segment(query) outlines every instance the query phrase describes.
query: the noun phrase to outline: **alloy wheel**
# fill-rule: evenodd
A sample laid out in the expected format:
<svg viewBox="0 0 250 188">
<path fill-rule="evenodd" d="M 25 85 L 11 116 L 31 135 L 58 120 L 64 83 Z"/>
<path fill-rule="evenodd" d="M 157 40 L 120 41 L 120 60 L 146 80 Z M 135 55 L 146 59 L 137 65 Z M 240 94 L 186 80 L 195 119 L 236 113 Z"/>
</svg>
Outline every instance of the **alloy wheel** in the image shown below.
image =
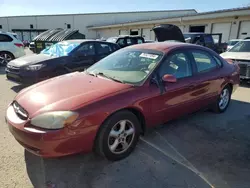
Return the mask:
<svg viewBox="0 0 250 188">
<path fill-rule="evenodd" d="M 132 122 L 128 120 L 121 120 L 113 126 L 109 134 L 108 141 L 108 146 L 111 152 L 115 154 L 120 154 L 125 152 L 130 146 L 133 141 L 135 134 L 135 128 Z"/>
<path fill-rule="evenodd" d="M 6 53 L 1 53 L 0 56 L 0 64 L 2 65 L 6 65 L 9 61 L 13 60 L 12 59 L 11 55 L 10 55 Z"/>
<path fill-rule="evenodd" d="M 228 89 L 229 88 L 225 88 L 225 90 L 224 88 L 221 94 L 220 93 L 219 108 L 222 110 L 224 110 L 227 106 L 229 102 L 230 98 L 230 93 Z"/>
</svg>

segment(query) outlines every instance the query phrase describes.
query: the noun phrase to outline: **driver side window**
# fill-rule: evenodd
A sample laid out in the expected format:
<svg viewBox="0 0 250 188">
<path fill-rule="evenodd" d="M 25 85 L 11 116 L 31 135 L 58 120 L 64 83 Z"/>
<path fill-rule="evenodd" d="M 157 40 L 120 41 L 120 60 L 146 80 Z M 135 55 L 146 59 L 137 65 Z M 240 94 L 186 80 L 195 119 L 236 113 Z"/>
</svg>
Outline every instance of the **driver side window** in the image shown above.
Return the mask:
<svg viewBox="0 0 250 188">
<path fill-rule="evenodd" d="M 188 77 L 192 75 L 192 72 L 191 63 L 189 59 L 186 55 L 185 53 L 179 52 L 175 52 L 168 57 L 166 61 L 164 61 L 160 68 L 159 73 L 160 77 L 164 76 L 165 74 L 169 74 L 174 75 L 177 79 L 179 78 L 183 78 Z"/>
<path fill-rule="evenodd" d="M 95 55 L 95 51 L 94 44 L 92 43 L 87 43 L 85 44 L 84 44 L 77 49 L 77 53 L 78 52 L 83 55 L 88 56 Z"/>
</svg>

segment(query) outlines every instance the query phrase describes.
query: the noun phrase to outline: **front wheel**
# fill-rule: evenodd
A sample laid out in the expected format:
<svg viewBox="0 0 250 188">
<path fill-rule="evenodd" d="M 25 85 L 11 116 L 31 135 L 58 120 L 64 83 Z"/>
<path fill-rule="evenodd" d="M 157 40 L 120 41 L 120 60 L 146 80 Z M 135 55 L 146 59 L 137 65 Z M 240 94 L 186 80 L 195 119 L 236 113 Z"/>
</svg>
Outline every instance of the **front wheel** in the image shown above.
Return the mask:
<svg viewBox="0 0 250 188">
<path fill-rule="evenodd" d="M 128 111 L 121 111 L 116 113 L 106 120 L 104 124 L 100 127 L 99 133 L 98 133 L 95 145 L 95 149 L 97 153 L 112 161 L 120 160 L 128 156 L 134 149 L 138 141 L 140 134 L 140 124 L 136 116 L 132 113 Z"/>
<path fill-rule="evenodd" d="M 226 86 L 221 92 L 218 98 L 214 107 L 214 112 L 218 113 L 222 113 L 225 112 L 228 107 L 231 100 L 231 92 L 232 94 L 230 87 Z"/>
</svg>

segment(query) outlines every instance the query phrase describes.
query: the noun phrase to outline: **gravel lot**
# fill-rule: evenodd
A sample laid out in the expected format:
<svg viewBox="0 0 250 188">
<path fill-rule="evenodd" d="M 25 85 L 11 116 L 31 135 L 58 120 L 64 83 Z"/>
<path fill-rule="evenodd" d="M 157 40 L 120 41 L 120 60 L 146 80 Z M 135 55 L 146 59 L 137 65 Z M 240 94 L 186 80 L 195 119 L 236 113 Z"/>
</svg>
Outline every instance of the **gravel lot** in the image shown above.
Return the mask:
<svg viewBox="0 0 250 188">
<path fill-rule="evenodd" d="M 166 125 L 158 127 L 145 135 L 140 141 L 134 153 L 129 157 L 124 160 L 117 162 L 109 162 L 93 154 L 84 155 L 80 154 L 72 156 L 55 159 L 43 159 L 26 152 L 15 140 L 9 132 L 4 120 L 5 111 L 8 104 L 22 87 L 5 79 L 4 69 L 0 68 L 0 162 L 0 183 L 1 187 L 30 188 L 28 187 L 43 188 L 85 188 L 100 187 L 115 188 L 136 187 L 179 188 L 183 187 L 188 188 L 204 188 L 208 187 L 225 188 L 250 188 L 250 93 L 250 89 L 246 86 L 241 87 L 234 93 L 232 102 L 227 112 L 219 115 L 208 112 L 200 112 L 171 122 Z"/>
</svg>

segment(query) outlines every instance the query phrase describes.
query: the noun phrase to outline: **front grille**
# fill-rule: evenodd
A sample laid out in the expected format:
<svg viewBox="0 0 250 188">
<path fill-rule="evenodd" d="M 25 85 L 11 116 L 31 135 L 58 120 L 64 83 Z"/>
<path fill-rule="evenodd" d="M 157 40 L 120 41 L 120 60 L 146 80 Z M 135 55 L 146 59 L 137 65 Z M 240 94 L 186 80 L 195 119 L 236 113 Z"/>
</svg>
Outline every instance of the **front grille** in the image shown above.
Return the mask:
<svg viewBox="0 0 250 188">
<path fill-rule="evenodd" d="M 9 65 L 7 65 L 7 69 L 9 72 L 18 73 L 19 73 L 20 68 L 18 67 L 13 66 Z"/>
<path fill-rule="evenodd" d="M 18 117 L 23 120 L 27 120 L 28 118 L 28 114 L 26 110 L 20 105 L 15 101 L 14 101 L 12 105 L 13 105 L 14 110 Z"/>
<path fill-rule="evenodd" d="M 238 64 L 240 68 L 240 75 L 243 76 L 247 76 L 247 70 L 248 66 L 245 64 Z"/>
</svg>

